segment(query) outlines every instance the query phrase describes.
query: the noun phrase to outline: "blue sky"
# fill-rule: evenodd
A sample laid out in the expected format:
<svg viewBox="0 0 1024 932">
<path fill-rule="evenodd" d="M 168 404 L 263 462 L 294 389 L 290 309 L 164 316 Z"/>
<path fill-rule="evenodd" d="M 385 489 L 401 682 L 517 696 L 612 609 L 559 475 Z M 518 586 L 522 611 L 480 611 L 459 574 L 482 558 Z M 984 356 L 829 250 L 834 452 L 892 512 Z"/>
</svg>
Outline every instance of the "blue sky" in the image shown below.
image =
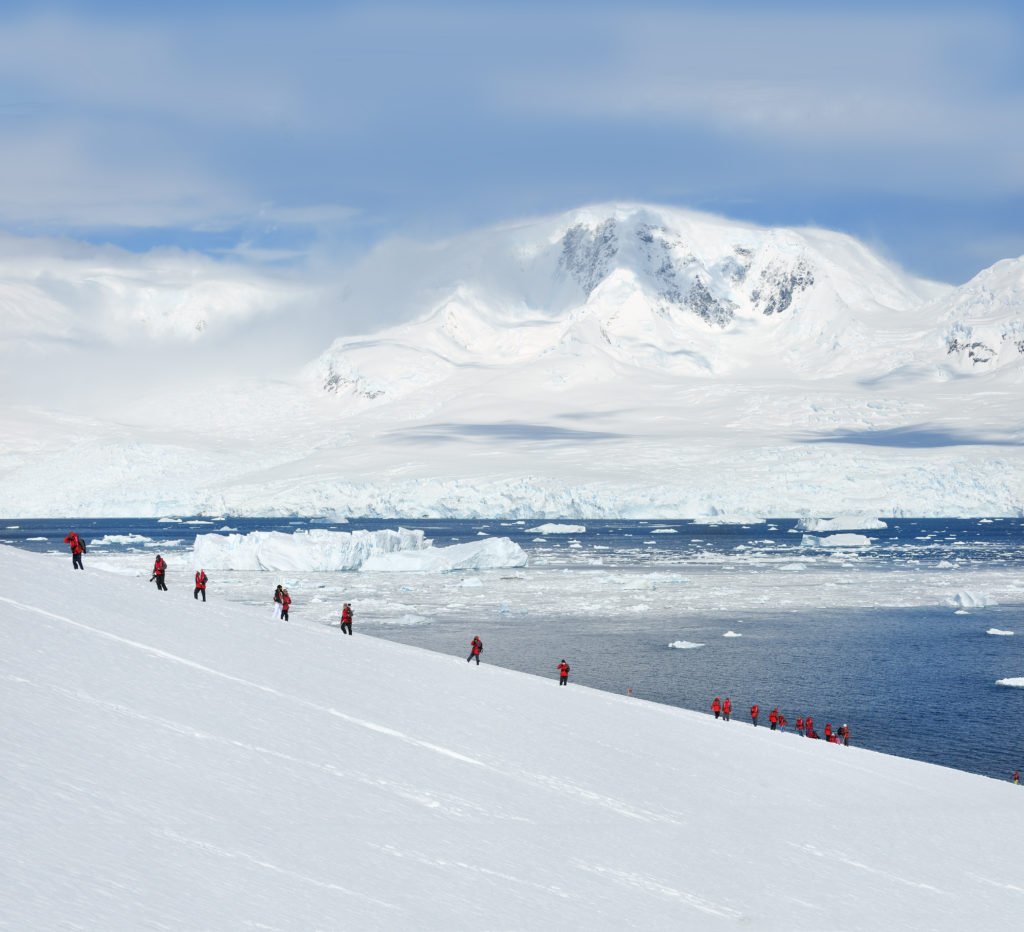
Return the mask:
<svg viewBox="0 0 1024 932">
<path fill-rule="evenodd" d="M 391 234 L 433 238 L 500 221 L 608 200 L 636 200 L 691 207 L 770 225 L 813 224 L 853 233 L 916 273 L 960 283 L 997 259 L 1024 254 L 1024 19 L 1012 4 L 748 3 L 181 3 L 161 8 L 126 3 L 4 4 L 0 25 L 0 230 L 21 235 L 56 235 L 143 250 L 171 244 L 249 263 L 348 261 Z"/>
</svg>

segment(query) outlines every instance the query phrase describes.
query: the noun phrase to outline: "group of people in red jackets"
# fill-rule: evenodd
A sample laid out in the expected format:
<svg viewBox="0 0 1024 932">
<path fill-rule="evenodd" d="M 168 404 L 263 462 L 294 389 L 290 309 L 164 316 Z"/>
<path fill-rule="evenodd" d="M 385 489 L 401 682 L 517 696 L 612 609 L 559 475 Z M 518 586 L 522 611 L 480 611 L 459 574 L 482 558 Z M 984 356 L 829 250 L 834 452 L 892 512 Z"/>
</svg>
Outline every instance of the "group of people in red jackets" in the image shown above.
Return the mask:
<svg viewBox="0 0 1024 932">
<path fill-rule="evenodd" d="M 844 724 L 834 731 L 830 722 L 825 724 L 825 739 L 830 743 L 849 745 L 849 726 Z M 717 696 L 711 702 L 711 709 L 716 719 L 720 717 L 727 721 L 731 719 L 732 707 L 731 699 L 727 697 L 723 700 Z M 812 716 L 796 719 L 796 730 L 803 736 L 819 739 L 819 735 L 814 729 Z M 771 709 L 768 716 L 770 731 L 783 730 L 788 723 L 785 717 L 776 706 Z M 757 727 L 761 710 L 759 704 L 755 703 L 750 707 L 750 715 L 753 726 Z"/>
</svg>

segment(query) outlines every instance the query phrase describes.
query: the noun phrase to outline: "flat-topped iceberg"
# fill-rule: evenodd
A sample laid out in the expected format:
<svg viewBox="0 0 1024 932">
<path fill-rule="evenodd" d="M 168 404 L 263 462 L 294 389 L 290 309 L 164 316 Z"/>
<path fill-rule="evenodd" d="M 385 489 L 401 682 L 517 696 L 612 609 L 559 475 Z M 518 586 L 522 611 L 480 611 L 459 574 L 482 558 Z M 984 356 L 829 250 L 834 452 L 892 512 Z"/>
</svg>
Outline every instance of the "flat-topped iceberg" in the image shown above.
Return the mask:
<svg viewBox="0 0 1024 932">
<path fill-rule="evenodd" d="M 1014 636 L 1015 632 L 1011 630 L 1007 630 L 995 628 L 991 628 L 986 631 L 986 634 L 990 635 L 1001 636 Z"/>
<path fill-rule="evenodd" d="M 1024 688 L 1024 677 L 1014 677 L 1010 678 L 1006 678 L 995 681 L 997 686 Z"/>
<path fill-rule="evenodd" d="M 527 554 L 519 545 L 507 538 L 488 538 L 483 540 L 443 547 L 429 547 L 417 550 L 405 550 L 375 555 L 366 560 L 359 569 L 364 572 L 422 572 L 439 573 L 463 570 L 475 570 L 520 567 L 527 565 Z"/>
<path fill-rule="evenodd" d="M 581 525 L 575 525 L 551 523 L 547 523 L 526 530 L 531 533 L 548 534 L 567 534 L 586 533 L 586 527 Z"/>
<path fill-rule="evenodd" d="M 422 530 L 399 529 L 393 530 L 339 532 L 316 529 L 297 531 L 293 533 L 267 532 L 222 535 L 214 534 L 197 535 L 194 544 L 194 562 L 207 569 L 253 571 L 265 570 L 322 572 L 360 569 L 371 557 L 398 552 L 420 552 L 432 547 Z"/>
<path fill-rule="evenodd" d="M 795 526 L 797 530 L 822 532 L 827 531 L 874 530 L 886 529 L 888 525 L 883 521 L 871 516 L 863 515 L 841 515 L 830 518 L 820 518 L 806 517 L 799 520 Z"/>
<path fill-rule="evenodd" d="M 850 547 L 867 547 L 871 545 L 871 539 L 865 535 L 849 533 L 843 533 L 821 537 L 809 534 L 804 534 L 801 541 L 801 546 L 819 548 Z"/>
</svg>

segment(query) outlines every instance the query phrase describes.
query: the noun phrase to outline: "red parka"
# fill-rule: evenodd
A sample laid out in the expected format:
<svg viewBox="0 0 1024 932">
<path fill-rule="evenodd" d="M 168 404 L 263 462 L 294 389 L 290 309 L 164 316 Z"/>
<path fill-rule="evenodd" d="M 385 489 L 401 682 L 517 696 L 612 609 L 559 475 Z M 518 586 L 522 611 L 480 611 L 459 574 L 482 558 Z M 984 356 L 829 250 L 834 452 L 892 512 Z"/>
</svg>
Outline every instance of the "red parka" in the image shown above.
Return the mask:
<svg viewBox="0 0 1024 932">
<path fill-rule="evenodd" d="M 156 576 L 164 576 L 167 565 L 166 562 L 163 558 L 158 556 L 154 562 L 153 575 Z"/>
<path fill-rule="evenodd" d="M 727 715 L 731 715 L 732 708 L 731 699 L 727 698 L 724 703 L 722 707 L 723 713 Z"/>
<path fill-rule="evenodd" d="M 751 708 L 751 718 L 756 719 L 759 715 L 759 704 L 754 704 Z"/>
<path fill-rule="evenodd" d="M 722 704 L 719 697 L 715 697 L 711 704 L 711 708 L 713 712 L 717 713 L 721 712 L 722 708 Z"/>
<path fill-rule="evenodd" d="M 69 545 L 71 553 L 78 554 L 85 552 L 85 547 L 76 532 L 71 532 L 64 538 L 64 542 Z"/>
<path fill-rule="evenodd" d="M 205 590 L 208 579 L 207 575 L 204 570 L 201 569 L 195 573 L 195 588 L 199 590 Z"/>
<path fill-rule="evenodd" d="M 482 652 L 482 643 L 481 639 L 476 635 L 471 642 L 472 654 L 477 655 Z"/>
<path fill-rule="evenodd" d="M 558 666 L 559 675 L 562 677 L 567 677 L 570 671 L 570 667 L 568 663 L 563 661 Z"/>
</svg>

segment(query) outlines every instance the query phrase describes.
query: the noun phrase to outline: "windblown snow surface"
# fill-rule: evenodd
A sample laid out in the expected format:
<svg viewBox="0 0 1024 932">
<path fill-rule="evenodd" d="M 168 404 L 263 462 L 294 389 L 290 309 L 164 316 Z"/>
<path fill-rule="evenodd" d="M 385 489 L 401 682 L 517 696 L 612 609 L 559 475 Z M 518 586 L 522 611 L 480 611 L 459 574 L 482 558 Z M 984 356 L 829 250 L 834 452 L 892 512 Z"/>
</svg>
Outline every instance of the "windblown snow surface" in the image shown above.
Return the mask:
<svg viewBox="0 0 1024 932">
<path fill-rule="evenodd" d="M 160 594 L 142 580 L 68 569 L 64 560 L 0 547 L 0 690 L 5 726 L 0 733 L 0 914 L 9 929 L 265 928 L 270 929 L 434 930 L 533 929 L 642 930 L 1013 929 L 1023 907 L 1024 812 L 1020 788 L 974 775 L 714 719 L 705 715 L 490 667 L 312 624 L 273 622 L 265 612 L 236 604 L 196 603 L 184 588 Z"/>
</svg>

